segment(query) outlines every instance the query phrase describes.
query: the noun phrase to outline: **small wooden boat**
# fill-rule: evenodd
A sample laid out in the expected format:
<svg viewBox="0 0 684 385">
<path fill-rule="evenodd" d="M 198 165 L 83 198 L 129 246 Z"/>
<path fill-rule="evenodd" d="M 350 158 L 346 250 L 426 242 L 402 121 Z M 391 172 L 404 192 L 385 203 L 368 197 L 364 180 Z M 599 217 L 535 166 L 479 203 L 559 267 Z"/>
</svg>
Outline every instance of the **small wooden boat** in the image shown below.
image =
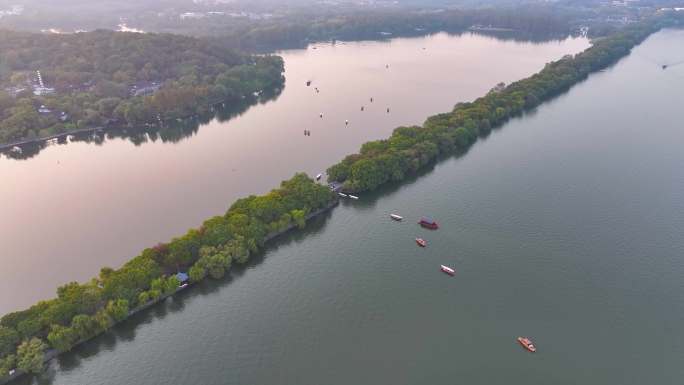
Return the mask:
<svg viewBox="0 0 684 385">
<path fill-rule="evenodd" d="M 322 178 L 322 174 L 320 173 L 316 175 L 316 180 L 320 180 Z"/>
<path fill-rule="evenodd" d="M 357 200 L 359 199 L 359 197 L 354 195 L 349 194 L 348 197 L 352 199 Z"/>
<path fill-rule="evenodd" d="M 340 192 L 341 193 L 338 193 L 339 196 L 344 197 L 346 197 L 344 198 L 348 197 L 348 195 Z"/>
<path fill-rule="evenodd" d="M 417 244 L 421 247 L 425 247 L 427 246 L 427 242 L 424 239 L 420 238 L 416 238 L 415 240 Z"/>
<path fill-rule="evenodd" d="M 530 339 L 526 337 L 518 337 L 517 339 L 520 344 L 526 349 L 531 352 L 536 352 L 536 348 Z"/>
<path fill-rule="evenodd" d="M 449 267 L 444 265 L 440 265 L 440 269 L 445 273 L 449 275 L 454 276 L 455 274 L 455 270 Z"/>
<path fill-rule="evenodd" d="M 422 217 L 418 223 L 423 227 L 425 228 L 432 229 L 438 229 L 439 226 L 438 226 L 437 222 L 431 219 L 426 217 Z"/>
<path fill-rule="evenodd" d="M 395 214 L 390 214 L 390 216 L 393 220 L 398 221 L 402 221 L 403 219 L 403 217 L 399 215 Z"/>
</svg>

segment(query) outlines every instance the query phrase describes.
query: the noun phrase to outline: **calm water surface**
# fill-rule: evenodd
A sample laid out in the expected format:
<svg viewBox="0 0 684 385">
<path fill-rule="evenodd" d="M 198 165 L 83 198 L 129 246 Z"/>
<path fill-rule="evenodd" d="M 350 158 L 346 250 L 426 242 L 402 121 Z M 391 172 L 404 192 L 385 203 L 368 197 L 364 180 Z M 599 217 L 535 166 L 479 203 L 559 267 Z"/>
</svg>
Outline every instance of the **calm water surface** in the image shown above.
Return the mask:
<svg viewBox="0 0 684 385">
<path fill-rule="evenodd" d="M 55 362 L 45 383 L 62 384 L 319 384 L 620 384 L 681 384 L 684 377 L 684 260 L 684 133 L 681 116 L 684 65 L 663 71 L 656 63 L 684 58 L 684 31 L 664 31 L 649 38 L 630 56 L 529 115 L 511 122 L 474 146 L 464 157 L 446 160 L 413 181 L 347 202 L 303 233 L 295 234 L 271 248 L 263 259 L 217 283 L 208 283 L 172 300 Z M 422 214 L 434 215 L 442 226 L 437 232 L 420 229 L 414 220 Z M 519 335 L 533 336 L 538 346 L 537 354 L 526 353 L 514 340 Z M 439 264 L 453 265 L 457 272 L 453 279 L 439 272 Z M 412 239 L 418 235 L 427 239 L 429 246 L 419 250 Z M 400 224 L 387 218 L 390 212 L 399 212 L 407 219 Z M 188 196 L 188 203 L 202 199 Z"/>
<path fill-rule="evenodd" d="M 149 142 L 138 146 L 123 139 L 108 140 L 101 146 L 81 142 L 49 147 L 33 158 L 21 162 L 0 157 L 0 200 L 3 204 L 0 219 L 0 263 L 3 267 L 3 278 L 0 282 L 0 314 L 28 306 L 39 300 L 52 297 L 57 286 L 72 280 L 84 281 L 96 275 L 102 266 L 118 266 L 147 247 L 181 234 L 210 217 L 222 213 L 236 198 L 268 191 L 299 170 L 315 175 L 347 154 L 355 151 L 367 140 L 387 137 L 398 125 L 421 124 L 428 115 L 449 110 L 456 102 L 471 100 L 480 96 L 500 81 L 508 82 L 525 77 L 541 69 L 546 62 L 583 50 L 589 45 L 586 39 L 570 39 L 539 44 L 502 41 L 476 35 L 453 36 L 440 34 L 428 37 L 319 46 L 315 48 L 282 52 L 286 65 L 287 87 L 276 101 L 254 107 L 240 117 L 224 123 L 214 122 L 200 128 L 196 135 L 176 143 Z M 311 131 L 311 136 L 303 136 L 304 129 Z"/>
</svg>

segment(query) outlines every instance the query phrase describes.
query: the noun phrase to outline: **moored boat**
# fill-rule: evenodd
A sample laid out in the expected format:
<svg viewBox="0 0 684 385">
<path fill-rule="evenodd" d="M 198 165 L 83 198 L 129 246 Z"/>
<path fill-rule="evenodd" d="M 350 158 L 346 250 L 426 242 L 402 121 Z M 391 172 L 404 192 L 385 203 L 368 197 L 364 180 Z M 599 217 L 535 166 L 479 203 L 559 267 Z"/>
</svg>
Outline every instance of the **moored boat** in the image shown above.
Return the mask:
<svg viewBox="0 0 684 385">
<path fill-rule="evenodd" d="M 427 243 L 424 239 L 420 238 L 416 238 L 415 240 L 418 245 L 422 247 L 426 247 Z"/>
<path fill-rule="evenodd" d="M 322 174 L 320 173 L 316 175 L 316 180 L 320 180 L 322 176 Z"/>
<path fill-rule="evenodd" d="M 340 192 L 341 193 L 338 193 L 339 196 L 344 197 L 348 197 L 348 195 Z"/>
<path fill-rule="evenodd" d="M 452 276 L 455 274 L 455 270 L 449 267 L 444 265 L 440 265 L 440 267 L 443 272 Z"/>
<path fill-rule="evenodd" d="M 536 348 L 530 339 L 526 337 L 518 337 L 517 339 L 520 344 L 526 349 L 531 352 L 536 352 Z"/>
<path fill-rule="evenodd" d="M 358 200 L 360 198 L 357 196 L 349 194 L 348 197 L 352 199 Z"/>
<path fill-rule="evenodd" d="M 404 220 L 403 219 L 403 217 L 399 215 L 395 214 L 390 214 L 390 216 L 393 220 L 398 221 Z"/>
<path fill-rule="evenodd" d="M 430 229 L 438 229 L 438 223 L 432 219 L 427 217 L 422 217 L 418 223 L 423 227 Z"/>
</svg>

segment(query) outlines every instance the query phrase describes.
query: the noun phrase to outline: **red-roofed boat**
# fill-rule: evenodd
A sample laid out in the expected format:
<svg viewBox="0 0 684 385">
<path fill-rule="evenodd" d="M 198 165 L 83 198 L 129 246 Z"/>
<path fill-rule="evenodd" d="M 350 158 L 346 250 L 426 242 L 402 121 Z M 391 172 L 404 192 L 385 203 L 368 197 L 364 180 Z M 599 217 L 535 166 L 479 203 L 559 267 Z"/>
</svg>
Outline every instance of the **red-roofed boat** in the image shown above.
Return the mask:
<svg viewBox="0 0 684 385">
<path fill-rule="evenodd" d="M 437 222 L 431 219 L 426 217 L 422 217 L 418 223 L 423 227 L 430 229 L 438 229 L 438 227 L 439 227 Z"/>
<path fill-rule="evenodd" d="M 418 245 L 422 247 L 426 247 L 427 243 L 424 239 L 420 238 L 416 238 L 415 240 Z"/>
<path fill-rule="evenodd" d="M 536 348 L 530 339 L 526 337 L 518 337 L 517 339 L 520 344 L 526 349 L 531 352 L 536 352 Z"/>
</svg>

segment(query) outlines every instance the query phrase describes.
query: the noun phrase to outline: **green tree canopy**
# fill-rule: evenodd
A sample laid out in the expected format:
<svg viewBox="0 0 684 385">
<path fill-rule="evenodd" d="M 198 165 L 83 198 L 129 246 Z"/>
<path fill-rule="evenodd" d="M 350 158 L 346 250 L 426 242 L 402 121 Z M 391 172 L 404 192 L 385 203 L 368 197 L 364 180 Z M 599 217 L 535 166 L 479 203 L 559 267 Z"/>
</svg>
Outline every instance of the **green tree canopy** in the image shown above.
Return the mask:
<svg viewBox="0 0 684 385">
<path fill-rule="evenodd" d="M 17 367 L 26 372 L 36 374 L 42 372 L 44 365 L 44 353 L 48 346 L 43 341 L 38 338 L 31 338 L 31 339 L 22 343 L 17 350 Z"/>
<path fill-rule="evenodd" d="M 14 352 L 16 347 L 19 343 L 21 338 L 19 334 L 16 330 L 4 326 L 0 326 L 0 357 L 7 355 Z"/>
</svg>

